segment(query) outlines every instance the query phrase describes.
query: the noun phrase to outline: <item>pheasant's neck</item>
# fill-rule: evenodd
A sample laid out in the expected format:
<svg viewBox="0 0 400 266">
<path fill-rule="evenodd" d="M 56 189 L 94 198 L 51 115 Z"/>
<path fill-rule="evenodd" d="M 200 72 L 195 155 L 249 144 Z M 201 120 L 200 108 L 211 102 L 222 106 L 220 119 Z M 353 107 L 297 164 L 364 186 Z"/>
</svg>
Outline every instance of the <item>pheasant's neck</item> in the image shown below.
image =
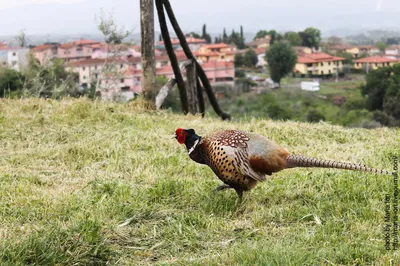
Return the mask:
<svg viewBox="0 0 400 266">
<path fill-rule="evenodd" d="M 201 137 L 195 134 L 196 135 L 192 135 L 188 137 L 187 138 L 185 144 L 187 148 L 189 154 L 196 148 L 201 139 Z"/>
</svg>

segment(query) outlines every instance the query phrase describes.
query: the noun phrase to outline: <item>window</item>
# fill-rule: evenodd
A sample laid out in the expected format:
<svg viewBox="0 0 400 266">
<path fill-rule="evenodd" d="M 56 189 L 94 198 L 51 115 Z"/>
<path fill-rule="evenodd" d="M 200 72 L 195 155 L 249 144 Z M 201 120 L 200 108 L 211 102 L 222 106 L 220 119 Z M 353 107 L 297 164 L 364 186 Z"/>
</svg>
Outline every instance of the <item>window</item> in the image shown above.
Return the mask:
<svg viewBox="0 0 400 266">
<path fill-rule="evenodd" d="M 97 70 L 97 65 L 93 68 L 96 70 Z"/>
<path fill-rule="evenodd" d="M 331 70 L 329 70 L 329 74 L 331 74 Z"/>
<path fill-rule="evenodd" d="M 321 63 L 321 66 L 323 66 L 323 63 Z"/>
<path fill-rule="evenodd" d="M 120 66 L 121 70 L 123 68 L 123 64 L 121 64 Z"/>
<path fill-rule="evenodd" d="M 321 75 L 324 75 L 324 71 L 321 71 Z"/>
<path fill-rule="evenodd" d="M 331 64 L 331 62 L 328 62 L 329 67 Z"/>
<path fill-rule="evenodd" d="M 14 53 L 11 55 L 16 56 L 16 52 L 12 52 Z"/>
<path fill-rule="evenodd" d="M 82 68 L 84 72 L 86 69 L 85 67 Z"/>
<path fill-rule="evenodd" d="M 376 68 L 378 65 L 376 62 L 375 64 Z"/>
<path fill-rule="evenodd" d="M 119 81 L 122 83 L 124 83 L 124 79 L 123 78 Z"/>
</svg>

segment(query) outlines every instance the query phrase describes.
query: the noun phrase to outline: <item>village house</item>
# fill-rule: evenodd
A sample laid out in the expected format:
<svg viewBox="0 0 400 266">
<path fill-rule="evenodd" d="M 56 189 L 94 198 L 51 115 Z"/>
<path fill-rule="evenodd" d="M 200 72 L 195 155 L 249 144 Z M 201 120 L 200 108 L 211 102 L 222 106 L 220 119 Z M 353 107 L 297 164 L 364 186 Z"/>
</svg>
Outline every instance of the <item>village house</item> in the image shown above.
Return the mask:
<svg viewBox="0 0 400 266">
<path fill-rule="evenodd" d="M 208 43 L 207 42 L 205 39 L 198 38 L 194 38 L 193 35 L 189 34 L 191 35 L 186 36 L 186 41 L 191 51 L 196 51 L 200 49 L 200 47 Z M 171 38 L 171 41 L 174 49 L 177 50 L 182 50 L 181 45 L 180 47 L 180 42 L 178 38 Z M 163 41 L 159 41 L 155 48 L 161 51 L 165 50 L 164 42 Z"/>
<path fill-rule="evenodd" d="M 267 35 L 263 38 L 258 38 L 254 40 L 253 41 L 246 44 L 249 47 L 255 49 L 259 48 L 263 48 L 265 49 L 270 47 L 271 38 L 270 35 Z"/>
<path fill-rule="evenodd" d="M 0 41 L 0 48 L 7 48 L 7 45 L 4 43 Z"/>
<path fill-rule="evenodd" d="M 203 62 L 220 61 L 233 62 L 236 52 L 236 47 L 234 46 L 223 43 L 220 43 L 216 44 L 207 44 L 200 47 L 196 54 L 197 59 Z"/>
<path fill-rule="evenodd" d="M 45 43 L 45 44 L 37 46 L 31 49 L 32 52 L 34 56 L 39 62 L 42 66 L 43 65 L 47 62 L 57 57 L 57 53 L 59 44 L 57 43 Z"/>
<path fill-rule="evenodd" d="M 318 52 L 320 53 L 304 54 L 298 55 L 298 59 L 295 67 L 294 72 L 303 75 L 314 75 L 319 76 L 330 75 L 335 74 L 341 72 L 343 65 L 344 58 L 329 55 L 329 54 Z"/>
<path fill-rule="evenodd" d="M 370 56 L 372 57 L 368 57 L 356 60 L 353 61 L 354 67 L 356 69 L 362 69 L 367 72 L 371 70 L 374 70 L 383 67 L 392 66 L 397 63 L 399 63 L 399 61 L 398 60 L 383 56 Z"/>
<path fill-rule="evenodd" d="M 313 53 L 313 49 L 305 46 L 294 46 L 293 49 L 295 50 L 296 54 L 300 54 L 298 55 L 305 54 L 311 54 Z"/>
<path fill-rule="evenodd" d="M 372 45 L 357 45 L 339 44 L 341 45 L 337 45 L 327 46 L 327 50 L 331 53 L 345 52 L 349 53 L 353 55 L 353 58 L 358 58 L 364 54 L 371 55 L 375 55 L 380 53 L 379 49 Z"/>
<path fill-rule="evenodd" d="M 29 57 L 29 49 L 23 48 L 11 48 L 6 46 L 2 46 L 2 48 L 0 48 L 0 66 L 5 66 L 16 71 L 20 71 L 28 65 Z"/>
<path fill-rule="evenodd" d="M 400 60 L 400 45 L 394 45 L 396 46 L 391 46 L 385 49 L 385 56 L 392 59 L 399 60 Z"/>
<path fill-rule="evenodd" d="M 62 44 L 58 46 L 57 57 L 64 60 L 66 62 L 70 62 L 77 61 L 85 59 L 89 59 L 92 58 L 92 55 L 95 50 L 102 49 L 106 44 L 101 43 L 97 41 L 89 40 L 78 40 L 80 41 L 76 41 L 69 43 Z"/>
<path fill-rule="evenodd" d="M 70 62 L 67 66 L 67 70 L 72 71 L 79 74 L 79 84 L 82 89 L 86 89 L 97 84 L 97 80 L 100 78 L 99 86 L 96 90 L 102 92 L 102 98 L 108 100 L 114 99 L 116 95 L 127 100 L 134 98 L 134 96 L 142 91 L 141 82 L 142 74 L 141 57 L 130 57 L 125 59 L 121 58 L 113 62 L 108 61 L 108 63 L 114 64 L 114 71 L 106 76 L 102 71 L 106 63 L 106 59 L 90 59 L 74 62 Z M 235 74 L 234 65 L 233 61 L 229 62 L 221 61 L 222 62 L 213 61 L 201 63 L 208 78 L 212 84 L 221 83 L 233 85 Z M 171 79 L 174 75 L 172 67 L 169 62 L 166 55 L 157 56 L 156 73 L 157 76 L 164 76 Z M 183 53 L 178 58 L 181 64 L 187 60 Z"/>
</svg>

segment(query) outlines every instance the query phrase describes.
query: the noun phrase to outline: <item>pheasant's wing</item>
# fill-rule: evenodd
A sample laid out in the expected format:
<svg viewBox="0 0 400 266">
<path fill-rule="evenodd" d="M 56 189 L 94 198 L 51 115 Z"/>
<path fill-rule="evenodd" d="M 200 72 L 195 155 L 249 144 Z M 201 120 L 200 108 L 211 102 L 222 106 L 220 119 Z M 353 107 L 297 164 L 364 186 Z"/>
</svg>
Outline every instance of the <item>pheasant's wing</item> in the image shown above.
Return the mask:
<svg viewBox="0 0 400 266">
<path fill-rule="evenodd" d="M 265 181 L 265 174 L 261 172 L 256 171 L 251 167 L 250 162 L 249 145 L 250 138 L 246 132 L 234 130 L 217 131 L 214 135 L 210 136 L 211 144 L 214 148 L 212 149 L 221 149 L 222 153 L 216 152 L 217 157 L 220 154 L 225 157 L 229 165 L 231 162 L 235 170 L 241 174 L 252 178 L 258 181 Z"/>
<path fill-rule="evenodd" d="M 261 182 L 266 180 L 265 175 L 265 174 L 258 172 L 253 169 L 252 168 L 250 164 L 248 149 L 249 148 L 244 145 L 238 145 L 237 147 L 227 146 L 222 146 L 223 151 L 224 151 L 229 158 L 232 159 L 234 165 L 238 172 L 243 175 L 246 176 L 250 177 L 257 181 Z"/>
</svg>

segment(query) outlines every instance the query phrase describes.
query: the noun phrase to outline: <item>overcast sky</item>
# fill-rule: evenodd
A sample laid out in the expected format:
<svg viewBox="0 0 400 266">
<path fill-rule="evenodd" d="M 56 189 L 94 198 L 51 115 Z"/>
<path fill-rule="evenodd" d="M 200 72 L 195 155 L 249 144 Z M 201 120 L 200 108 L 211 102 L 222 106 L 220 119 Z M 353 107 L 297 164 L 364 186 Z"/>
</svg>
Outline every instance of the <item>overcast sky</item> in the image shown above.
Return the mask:
<svg viewBox="0 0 400 266">
<path fill-rule="evenodd" d="M 170 0 L 182 28 L 186 31 L 200 31 L 203 23 L 207 23 L 209 32 L 221 32 L 225 26 L 229 32 L 232 28 L 238 29 L 240 25 L 244 25 L 245 31 L 255 32 L 261 29 L 300 30 L 308 26 L 314 26 L 326 30 L 344 27 L 390 27 L 395 28 L 400 27 L 400 0 L 280 0 L 276 1 L 262 0 L 204 0 L 200 1 L 180 0 Z M 100 13 L 102 8 L 107 12 L 113 12 L 119 24 L 139 32 L 139 0 L 0 0 L 0 35 L 12 35 L 24 28 L 28 34 L 47 34 L 96 33 L 95 15 Z M 156 23 L 156 31 L 159 27 Z"/>
</svg>

